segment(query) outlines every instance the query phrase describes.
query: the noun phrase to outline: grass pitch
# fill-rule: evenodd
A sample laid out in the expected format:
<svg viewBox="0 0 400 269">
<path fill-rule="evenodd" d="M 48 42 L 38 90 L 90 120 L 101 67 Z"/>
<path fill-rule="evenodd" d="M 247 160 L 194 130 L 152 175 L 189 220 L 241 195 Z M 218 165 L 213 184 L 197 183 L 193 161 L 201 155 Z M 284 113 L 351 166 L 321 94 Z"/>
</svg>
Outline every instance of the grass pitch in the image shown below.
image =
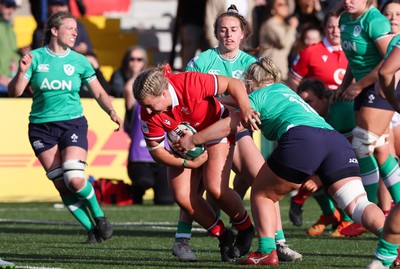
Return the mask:
<svg viewBox="0 0 400 269">
<path fill-rule="evenodd" d="M 136 205 L 123 207 L 111 206 L 103 206 L 104 211 L 114 226 L 114 237 L 102 243 L 95 245 L 85 245 L 81 243 L 86 239 L 86 232 L 64 208 L 59 208 L 52 203 L 0 203 L 0 257 L 15 263 L 17 268 L 54 269 L 80 268 L 87 269 L 118 268 L 138 268 L 142 269 L 159 268 L 259 268 L 234 265 L 220 262 L 218 240 L 207 235 L 204 229 L 195 224 L 191 246 L 199 258 L 199 262 L 189 263 L 179 262 L 171 253 L 175 230 L 179 211 L 177 206 L 155 206 L 149 200 L 143 205 Z M 293 226 L 288 219 L 289 200 L 286 196 L 281 203 L 281 209 L 284 229 L 288 244 L 293 248 L 303 254 L 303 260 L 291 263 L 282 262 L 274 268 L 306 269 L 337 268 L 347 269 L 362 268 L 370 262 L 377 243 L 375 236 L 368 232 L 356 238 L 343 238 L 335 239 L 329 237 L 329 230 L 319 237 L 311 237 L 306 235 L 306 229 L 318 218 L 321 213 L 315 201 L 311 198 L 305 203 L 302 228 Z M 256 250 L 258 242 L 257 238 L 253 242 L 252 250 Z M 223 214 L 223 219 L 228 226 L 228 218 Z M 248 200 L 246 206 L 250 212 Z"/>
</svg>

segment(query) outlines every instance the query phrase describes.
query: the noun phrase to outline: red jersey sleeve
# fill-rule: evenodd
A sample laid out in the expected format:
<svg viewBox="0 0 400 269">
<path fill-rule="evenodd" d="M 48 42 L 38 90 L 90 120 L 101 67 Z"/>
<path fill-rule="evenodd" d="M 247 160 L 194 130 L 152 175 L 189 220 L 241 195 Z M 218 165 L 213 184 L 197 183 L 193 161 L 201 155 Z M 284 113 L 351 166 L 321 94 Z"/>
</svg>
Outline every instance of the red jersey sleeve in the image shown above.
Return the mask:
<svg viewBox="0 0 400 269">
<path fill-rule="evenodd" d="M 292 73 L 301 79 L 307 76 L 307 75 L 309 71 L 311 56 L 311 51 L 313 46 L 309 46 L 302 50 L 297 56 L 293 63 L 291 70 Z"/>
</svg>

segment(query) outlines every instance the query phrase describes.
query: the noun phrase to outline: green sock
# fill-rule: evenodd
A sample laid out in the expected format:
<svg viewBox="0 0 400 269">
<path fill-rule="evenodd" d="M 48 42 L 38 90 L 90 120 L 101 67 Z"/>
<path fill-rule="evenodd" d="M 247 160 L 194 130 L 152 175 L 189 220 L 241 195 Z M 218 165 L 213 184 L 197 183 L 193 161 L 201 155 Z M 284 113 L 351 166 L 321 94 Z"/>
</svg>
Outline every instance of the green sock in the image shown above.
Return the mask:
<svg viewBox="0 0 400 269">
<path fill-rule="evenodd" d="M 101 208 L 98 202 L 93 188 L 91 184 L 87 181 L 86 182 L 86 186 L 85 184 L 84 188 L 79 191 L 76 192 L 76 194 L 79 198 L 83 200 L 85 204 L 94 218 L 103 217 L 104 217 L 104 213 Z"/>
<path fill-rule="evenodd" d="M 379 238 L 379 242 L 377 248 L 375 252 L 375 257 L 379 259 L 385 267 L 386 267 L 390 266 L 397 257 L 398 252 L 397 254 L 398 245 L 389 242 L 380 237 Z"/>
<path fill-rule="evenodd" d="M 175 240 L 178 241 L 184 238 L 189 239 L 191 238 L 192 222 L 187 222 L 179 221 L 178 223 L 177 230 L 175 236 Z"/>
<path fill-rule="evenodd" d="M 259 244 L 258 249 L 257 251 L 262 253 L 264 254 L 268 254 L 272 252 L 270 251 L 276 250 L 276 245 L 275 240 L 274 238 L 264 237 L 260 237 L 259 240 Z"/>
<path fill-rule="evenodd" d="M 74 195 L 70 195 L 72 196 L 65 197 L 61 197 L 64 204 L 71 213 L 78 221 L 80 223 L 89 231 L 95 228 L 95 226 L 92 222 L 86 207 L 80 199 Z"/>
<path fill-rule="evenodd" d="M 378 165 L 373 155 L 370 155 L 364 158 L 358 159 L 363 184 L 366 191 L 368 200 L 376 204 L 377 202 L 377 195 L 379 176 Z"/>
<path fill-rule="evenodd" d="M 390 154 L 387 160 L 386 160 L 379 170 L 384 183 L 389 191 L 394 202 L 397 203 L 400 201 L 400 169 L 397 160 L 391 155 Z"/>
<path fill-rule="evenodd" d="M 284 243 L 286 240 L 285 241 L 285 236 L 283 230 L 277 230 L 275 233 L 275 239 L 276 243 L 280 242 Z"/>
<path fill-rule="evenodd" d="M 353 221 L 347 214 L 344 210 L 340 209 L 339 210 L 341 216 L 341 220 L 343 221 L 347 221 L 348 223 L 348 221 L 353 222 Z"/>
<path fill-rule="evenodd" d="M 313 196 L 317 202 L 322 211 L 323 214 L 326 215 L 331 216 L 333 215 L 335 211 L 335 207 L 333 202 L 332 201 L 329 196 L 324 193 L 321 195 L 313 195 Z"/>
</svg>

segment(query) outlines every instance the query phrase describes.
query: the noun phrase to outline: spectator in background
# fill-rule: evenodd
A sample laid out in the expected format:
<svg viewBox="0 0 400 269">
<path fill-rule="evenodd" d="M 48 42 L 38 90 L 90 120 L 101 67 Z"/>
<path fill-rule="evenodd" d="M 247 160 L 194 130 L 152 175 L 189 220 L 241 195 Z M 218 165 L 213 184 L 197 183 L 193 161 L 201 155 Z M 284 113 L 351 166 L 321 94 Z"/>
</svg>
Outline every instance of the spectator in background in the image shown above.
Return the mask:
<svg viewBox="0 0 400 269">
<path fill-rule="evenodd" d="M 124 88 L 130 79 L 130 85 L 132 85 L 134 80 L 140 71 L 148 64 L 148 60 L 146 51 L 142 47 L 138 46 L 130 46 L 126 51 L 122 59 L 120 67 L 116 70 L 113 73 L 110 80 L 110 95 L 116 97 L 123 97 L 124 93 Z"/>
<path fill-rule="evenodd" d="M 291 52 L 289 56 L 289 66 L 292 67 L 292 65 L 299 53 L 300 52 L 305 48 L 310 45 L 315 44 L 319 42 L 323 39 L 322 29 L 319 26 L 309 23 L 303 27 L 298 38 L 297 39 L 294 44 Z M 290 72 L 289 75 L 290 77 Z"/>
<path fill-rule="evenodd" d="M 182 68 L 183 70 L 188 63 L 196 54 L 197 50 L 203 51 L 209 48 L 209 45 L 205 38 L 205 31 L 204 27 L 205 17 L 205 10 L 206 0 L 194 0 L 190 1 L 184 0 L 179 0 L 178 5 L 177 18 L 176 18 L 179 31 L 180 41 L 182 47 L 181 50 Z"/>
<path fill-rule="evenodd" d="M 282 75 L 282 80 L 287 80 L 289 71 L 289 65 L 288 58 L 293 45 L 296 39 L 296 30 L 298 23 L 297 17 L 292 17 L 287 20 L 289 13 L 289 8 L 287 0 L 272 0 L 267 2 L 267 16 L 266 21 L 262 24 L 259 35 L 260 46 L 262 49 L 260 57 L 268 56 L 276 64 Z"/>
<path fill-rule="evenodd" d="M 95 71 L 95 74 L 101 85 L 110 96 L 110 86 L 108 82 L 105 78 L 103 74 L 100 69 L 100 64 L 99 60 L 97 56 L 94 52 L 89 52 L 85 53 L 85 56 Z M 82 85 L 81 89 L 79 93 L 81 98 L 92 97 L 94 96 L 90 93 L 90 91 L 86 85 Z"/>
<path fill-rule="evenodd" d="M 299 23 L 298 25 L 297 32 L 300 33 L 303 27 L 309 23 L 313 24 L 317 26 L 321 26 L 321 25 L 324 15 L 323 16 L 321 5 L 319 0 L 296 0 L 296 5 L 294 14 L 298 19 Z"/>
<path fill-rule="evenodd" d="M 15 74 L 17 70 L 17 64 L 19 57 L 15 31 L 14 30 L 12 22 L 12 19 L 17 7 L 15 0 L 0 0 L 0 96 L 4 97 L 8 96 L 7 91 L 7 87 L 11 79 Z"/>
<path fill-rule="evenodd" d="M 75 44 L 73 48 L 76 52 L 83 54 L 93 51 L 93 47 L 88 33 L 83 23 L 77 20 L 78 34 Z M 69 0 L 48 0 L 48 15 L 49 17 L 57 12 L 62 11 L 70 11 L 69 4 Z M 43 42 L 44 36 L 44 27 L 40 27 L 40 25 L 38 25 L 33 34 L 31 49 L 35 49 L 41 47 Z"/>
<path fill-rule="evenodd" d="M 126 110 L 124 124 L 124 131 L 129 135 L 131 142 L 129 150 L 127 171 L 132 183 L 133 198 L 135 204 L 142 204 L 144 195 L 147 189 L 153 188 L 154 193 L 154 204 L 173 204 L 174 200 L 168 184 L 167 173 L 167 168 L 165 165 L 156 163 L 150 155 L 141 129 L 141 120 L 140 113 L 141 107 L 136 101 L 133 95 L 132 86 L 136 77 L 147 65 L 147 55 L 145 50 L 137 45 L 127 49 L 126 55 L 129 55 L 129 62 L 130 67 L 128 68 L 130 77 L 126 82 L 123 89 L 123 94 Z"/>
</svg>

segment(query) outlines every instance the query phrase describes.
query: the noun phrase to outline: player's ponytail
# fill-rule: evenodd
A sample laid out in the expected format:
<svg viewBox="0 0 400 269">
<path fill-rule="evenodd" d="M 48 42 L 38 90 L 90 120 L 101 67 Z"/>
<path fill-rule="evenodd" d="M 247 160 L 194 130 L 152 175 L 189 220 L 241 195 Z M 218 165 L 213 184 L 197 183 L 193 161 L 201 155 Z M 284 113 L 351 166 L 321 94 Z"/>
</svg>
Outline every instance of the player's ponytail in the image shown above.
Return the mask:
<svg viewBox="0 0 400 269">
<path fill-rule="evenodd" d="M 273 62 L 269 57 L 262 57 L 256 62 L 250 65 L 246 71 L 244 75 L 244 79 L 251 81 L 252 90 L 259 89 L 269 84 L 277 83 L 281 83 L 281 74 L 279 70 Z"/>
</svg>

